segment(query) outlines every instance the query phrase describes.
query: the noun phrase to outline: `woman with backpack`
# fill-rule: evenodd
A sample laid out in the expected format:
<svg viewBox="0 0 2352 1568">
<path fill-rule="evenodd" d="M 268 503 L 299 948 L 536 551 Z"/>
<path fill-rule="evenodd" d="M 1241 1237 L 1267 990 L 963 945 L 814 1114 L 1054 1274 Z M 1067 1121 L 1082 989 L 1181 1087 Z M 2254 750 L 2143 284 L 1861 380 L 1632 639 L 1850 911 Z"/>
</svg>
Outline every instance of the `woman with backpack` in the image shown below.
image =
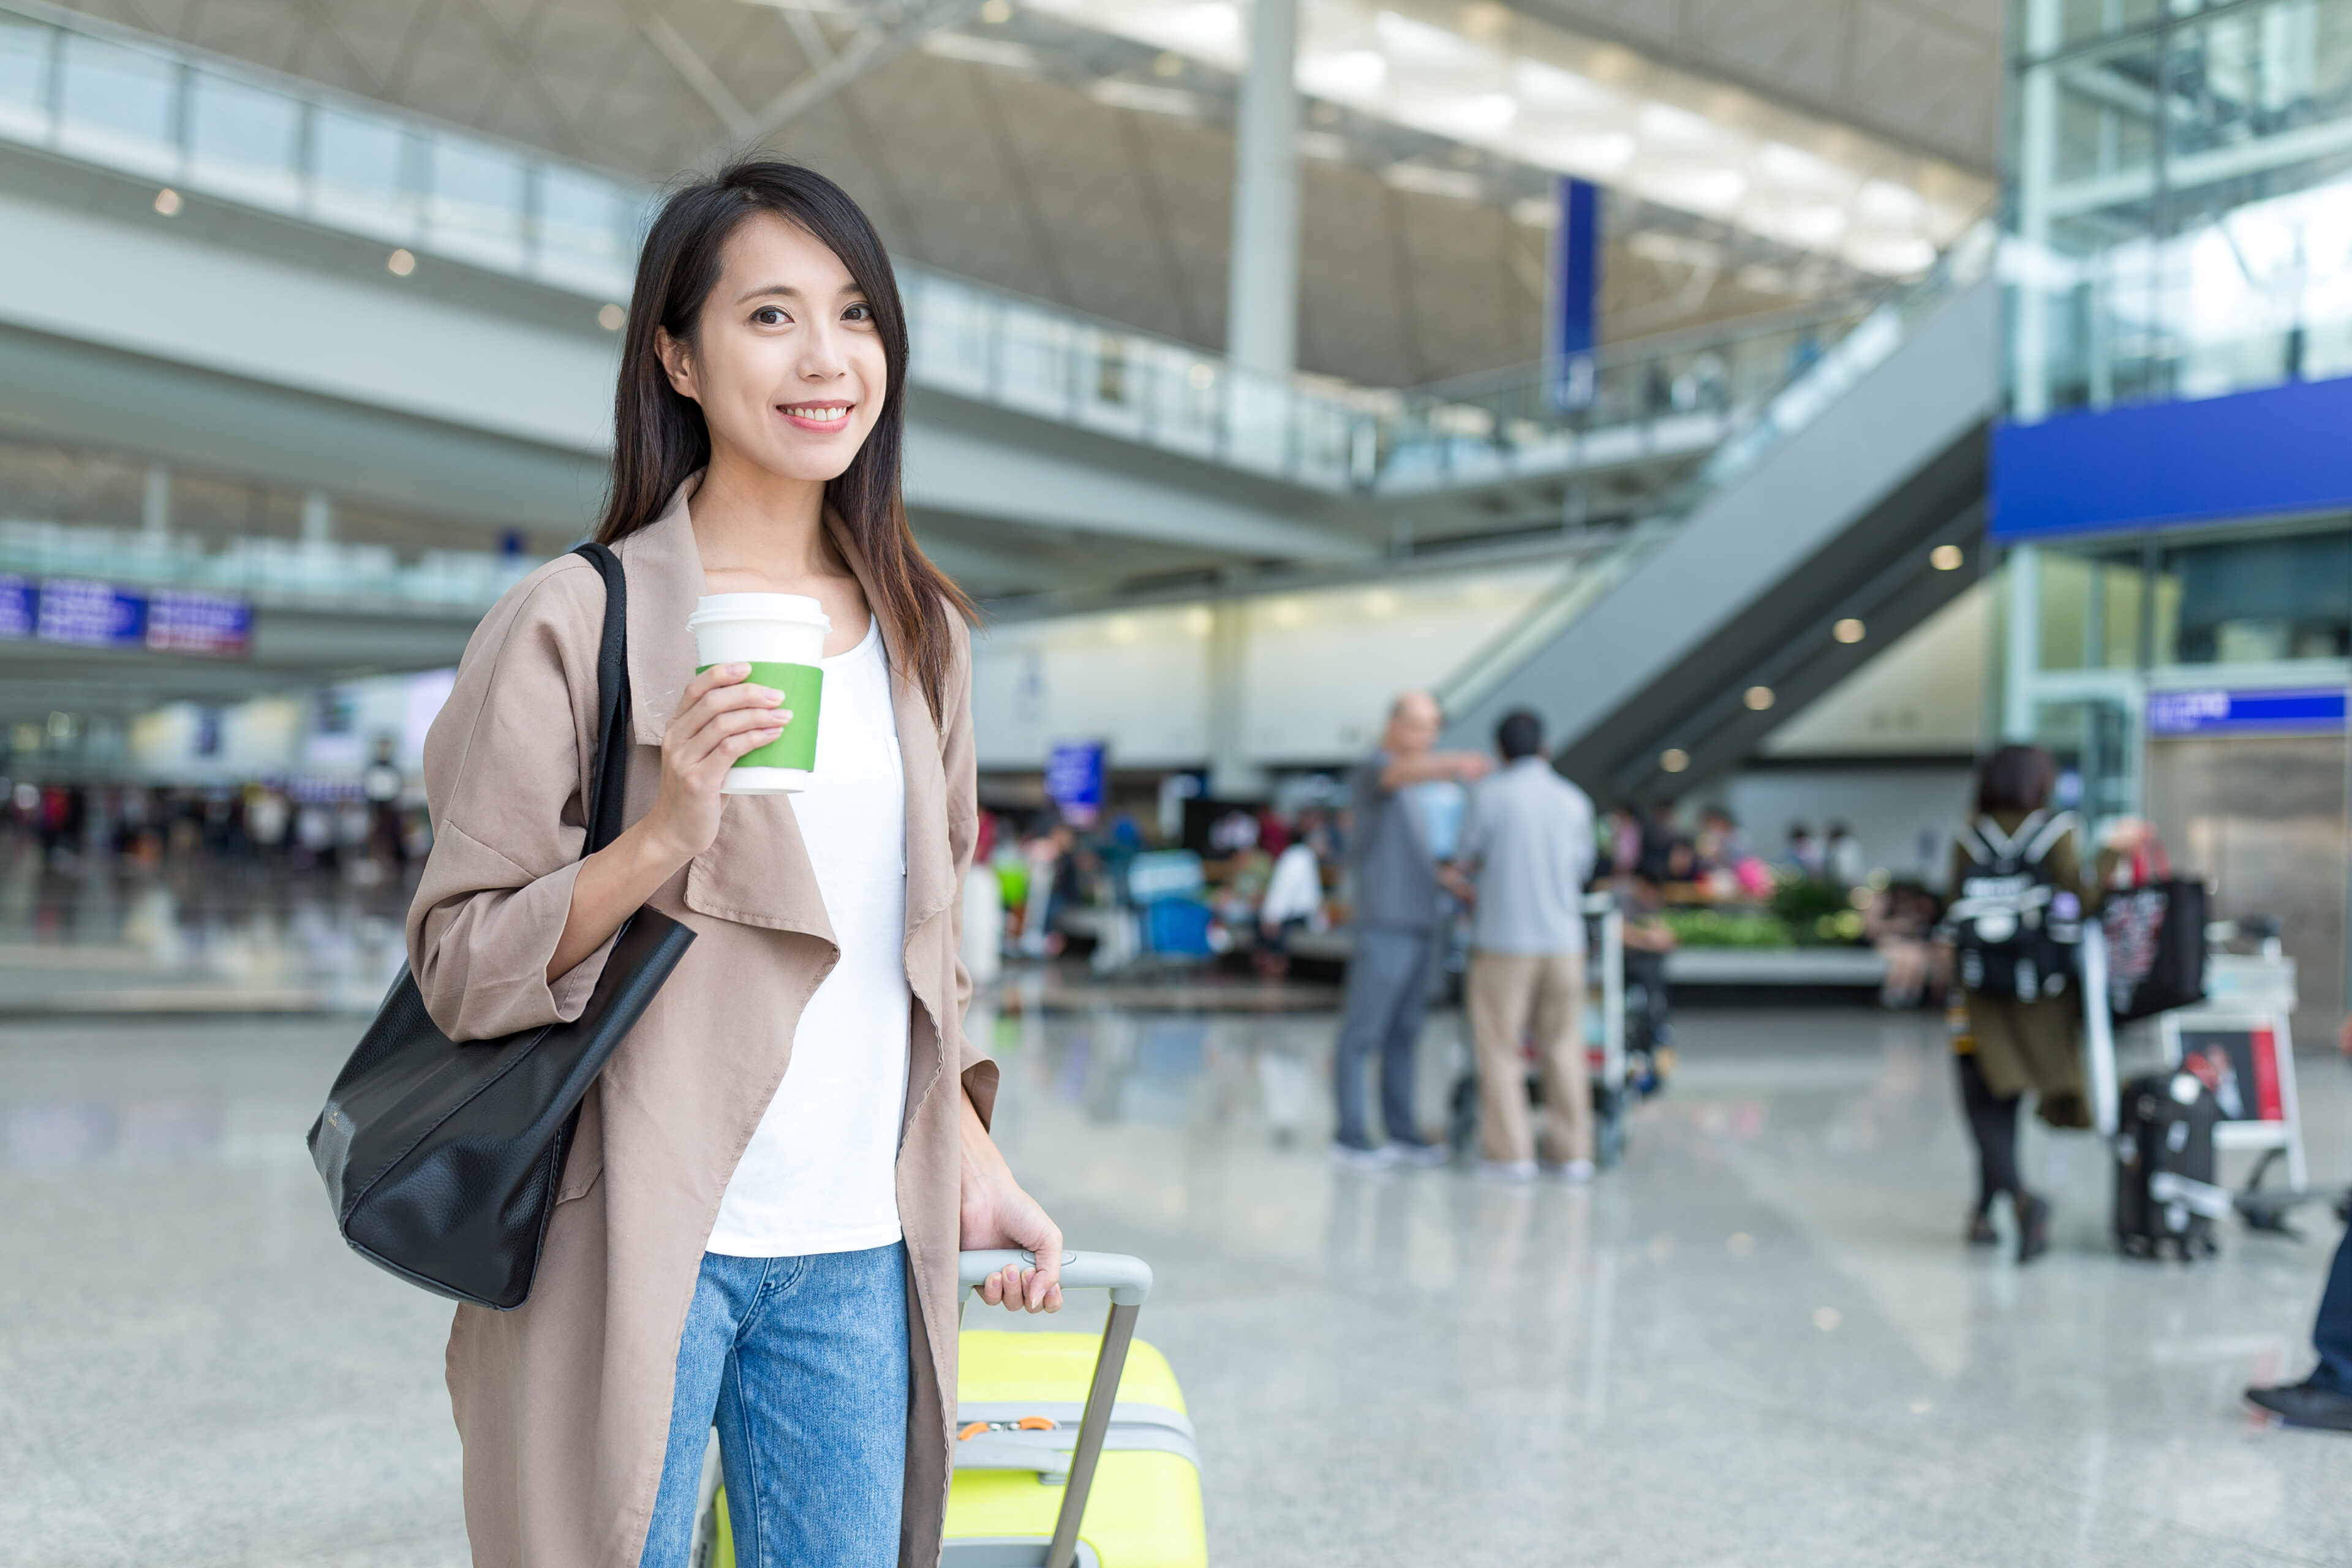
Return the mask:
<svg viewBox="0 0 2352 1568">
<path fill-rule="evenodd" d="M 2037 1095 L 2037 1116 L 2054 1128 L 2084 1129 L 2094 1124 L 2082 1055 L 2083 1002 L 2074 963 L 2083 920 L 2095 917 L 2097 899 L 2118 854 L 2146 832 L 2136 820 L 2114 823 L 2092 877 L 2084 876 L 2078 817 L 2049 807 L 2057 771 L 2051 754 L 2037 747 L 2011 745 L 1998 750 L 1979 772 L 1973 818 L 1955 837 L 1946 928 L 1954 942 L 1968 1026 L 1954 1038 L 1963 1105 L 1979 1155 L 1980 1189 L 1965 1234 L 1971 1247 L 1997 1244 L 1989 1212 L 1996 1196 L 2008 1194 L 2017 1221 L 2017 1261 L 2027 1262 L 2046 1250 L 2050 1203 L 2024 1186 L 2017 1158 L 2019 1107 L 2028 1089 Z"/>
</svg>

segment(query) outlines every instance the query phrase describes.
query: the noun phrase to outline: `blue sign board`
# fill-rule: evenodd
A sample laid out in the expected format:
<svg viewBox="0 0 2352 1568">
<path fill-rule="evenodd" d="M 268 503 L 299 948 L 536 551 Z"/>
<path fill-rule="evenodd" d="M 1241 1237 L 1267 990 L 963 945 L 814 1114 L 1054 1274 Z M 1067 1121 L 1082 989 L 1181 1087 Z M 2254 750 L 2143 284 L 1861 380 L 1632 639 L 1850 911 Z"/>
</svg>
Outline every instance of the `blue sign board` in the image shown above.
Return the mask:
<svg viewBox="0 0 2352 1568">
<path fill-rule="evenodd" d="M 2342 688 L 2237 690 L 2213 689 L 2156 692 L 2147 699 L 2147 732 L 2154 738 L 2260 733 L 2328 733 L 2345 730 L 2347 691 Z"/>
<path fill-rule="evenodd" d="M 1065 818 L 1078 826 L 1089 826 L 1099 817 L 1105 796 L 1105 746 L 1100 741 L 1055 744 L 1050 751 L 1045 772 L 1045 792 Z"/>
<path fill-rule="evenodd" d="M 138 590 L 89 579 L 51 579 L 37 583 L 20 574 L 0 573 L 0 639 L 42 641 L 84 647 L 134 649 L 242 658 L 250 648 L 253 609 L 248 602 L 234 595 L 184 589 Z"/>
<path fill-rule="evenodd" d="M 1991 534 L 2005 542 L 2084 534 L 2108 533 L 2337 510 L 2352 504 L 2352 377 L 2278 386 L 2225 395 L 2063 413 L 2030 425 L 1997 424 L 1990 449 Z"/>
</svg>

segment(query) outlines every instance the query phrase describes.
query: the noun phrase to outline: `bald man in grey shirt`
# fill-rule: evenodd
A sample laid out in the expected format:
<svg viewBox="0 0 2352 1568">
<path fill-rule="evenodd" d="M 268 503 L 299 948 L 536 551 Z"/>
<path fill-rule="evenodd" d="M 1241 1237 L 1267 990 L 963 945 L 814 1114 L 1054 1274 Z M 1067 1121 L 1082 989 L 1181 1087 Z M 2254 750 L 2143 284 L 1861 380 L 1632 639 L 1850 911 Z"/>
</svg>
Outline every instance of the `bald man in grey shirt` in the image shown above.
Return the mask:
<svg viewBox="0 0 2352 1568">
<path fill-rule="evenodd" d="M 1496 732 L 1505 766 L 1473 788 L 1454 868 L 1474 900 L 1475 922 L 1466 997 L 1478 1066 L 1481 1131 L 1480 1175 L 1520 1182 L 1538 1174 L 1521 1063 L 1521 1036 L 1533 1034 L 1546 1110 L 1542 1167 L 1570 1181 L 1588 1181 L 1593 1173 L 1593 1125 L 1582 1021 L 1585 940 L 1581 897 L 1595 860 L 1594 812 L 1585 793 L 1558 773 L 1544 752 L 1541 720 L 1526 709 L 1506 715 Z"/>
</svg>

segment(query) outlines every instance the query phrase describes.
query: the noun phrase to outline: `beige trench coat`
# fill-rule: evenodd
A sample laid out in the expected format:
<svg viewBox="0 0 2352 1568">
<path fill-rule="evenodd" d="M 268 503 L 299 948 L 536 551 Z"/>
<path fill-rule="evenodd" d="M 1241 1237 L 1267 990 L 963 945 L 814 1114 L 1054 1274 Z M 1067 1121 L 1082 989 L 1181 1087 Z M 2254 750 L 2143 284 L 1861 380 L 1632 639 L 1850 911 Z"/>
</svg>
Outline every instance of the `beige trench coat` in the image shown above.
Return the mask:
<svg viewBox="0 0 2352 1568">
<path fill-rule="evenodd" d="M 838 955 L 819 891 L 786 796 L 729 796 L 715 843 L 652 897 L 651 906 L 693 928 L 698 939 L 586 1099 L 530 1300 L 511 1313 L 460 1306 L 446 1352 L 447 1379 L 463 1447 L 464 1504 L 475 1563 L 484 1568 L 635 1568 L 643 1549 L 665 1457 L 681 1330 L 725 1184 L 786 1070 L 797 1016 Z M 432 1017 L 457 1039 L 488 1037 L 579 1015 L 602 968 L 603 952 L 549 986 L 543 976 L 567 913 L 584 837 L 582 785 L 593 756 L 604 584 L 589 563 L 570 554 L 541 567 L 499 601 L 472 637 L 424 753 L 435 843 L 406 925 L 410 958 Z M 896 1184 L 908 1259 L 912 1379 L 900 1564 L 937 1562 L 950 1471 L 958 1314 L 960 1078 L 984 1118 L 992 1114 L 997 1069 L 961 1029 L 971 984 L 958 957 L 961 881 L 975 844 L 976 776 L 969 704 L 970 636 L 960 621 L 942 724 L 936 724 L 886 623 L 907 799 L 906 969 L 913 998 L 907 1103 Z M 626 568 L 633 731 L 626 798 L 630 821 L 648 811 L 659 787 L 661 735 L 697 660 L 686 622 L 705 585 L 687 510 L 689 480 L 659 521 L 615 546 Z M 834 539 L 876 604 L 867 567 L 835 522 Z"/>
</svg>

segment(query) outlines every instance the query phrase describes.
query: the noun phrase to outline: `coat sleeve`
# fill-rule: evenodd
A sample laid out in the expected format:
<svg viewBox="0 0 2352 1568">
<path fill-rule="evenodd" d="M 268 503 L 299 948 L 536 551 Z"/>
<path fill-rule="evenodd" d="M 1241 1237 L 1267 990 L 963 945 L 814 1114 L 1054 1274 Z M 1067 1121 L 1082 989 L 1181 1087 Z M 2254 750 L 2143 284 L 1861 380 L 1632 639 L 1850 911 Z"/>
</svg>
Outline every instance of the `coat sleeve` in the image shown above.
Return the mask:
<svg viewBox="0 0 2352 1568">
<path fill-rule="evenodd" d="M 585 837 L 582 795 L 593 725 L 604 585 L 592 567 L 568 557 L 520 584 L 485 620 L 467 647 L 448 700 L 428 731 L 423 763 L 435 842 L 405 924 L 410 963 L 433 1021 L 455 1040 L 488 1038 L 579 1016 L 593 990 L 610 944 L 550 984 L 545 972 L 566 921 Z"/>
<path fill-rule="evenodd" d="M 942 706 L 941 760 L 945 782 L 950 847 L 954 871 L 954 896 L 950 900 L 954 994 L 953 1021 L 960 1076 L 984 1125 L 991 1123 L 999 1079 L 999 1068 L 986 1049 L 970 1037 L 964 1026 L 974 986 L 961 955 L 964 902 L 961 889 L 974 860 L 978 824 L 976 750 L 971 714 L 971 660 L 969 631 L 950 605 L 946 612 L 955 617 L 956 650 Z"/>
</svg>

